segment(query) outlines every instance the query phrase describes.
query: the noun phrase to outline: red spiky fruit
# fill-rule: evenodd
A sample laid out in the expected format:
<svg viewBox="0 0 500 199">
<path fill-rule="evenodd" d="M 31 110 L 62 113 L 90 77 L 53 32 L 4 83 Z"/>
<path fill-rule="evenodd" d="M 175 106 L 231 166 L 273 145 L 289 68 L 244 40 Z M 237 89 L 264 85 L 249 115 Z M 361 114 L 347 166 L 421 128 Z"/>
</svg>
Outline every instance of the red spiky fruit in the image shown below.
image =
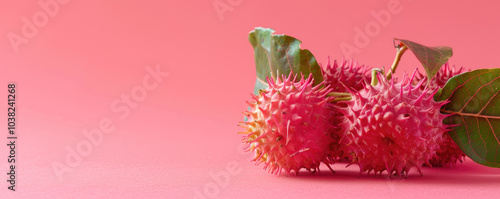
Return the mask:
<svg viewBox="0 0 500 199">
<path fill-rule="evenodd" d="M 440 149 L 436 152 L 436 156 L 432 158 L 429 162 L 432 167 L 444 167 L 449 166 L 447 167 L 453 166 L 458 162 L 462 162 L 464 161 L 465 155 L 455 142 L 452 139 L 448 133 L 446 132 L 447 133 L 443 133 L 443 141 L 441 145 L 440 144 Z"/>
<path fill-rule="evenodd" d="M 327 63 L 326 67 L 322 67 L 323 76 L 325 84 L 331 87 L 333 92 L 338 92 L 343 93 L 347 92 L 346 87 L 352 89 L 357 90 L 361 90 L 363 87 L 362 82 L 366 81 L 371 79 L 369 75 L 370 69 L 364 65 L 360 65 L 356 62 L 352 60 L 348 60 L 342 59 L 341 61 L 335 60 L 333 61 L 333 65 L 330 61 L 330 57 L 328 57 Z M 337 127 L 344 119 L 343 114 L 336 109 L 332 109 L 331 120 L 334 127 Z M 340 148 L 340 143 L 336 143 L 332 145 L 332 156 L 338 161 L 344 161 L 342 157 L 344 152 Z M 339 128 L 334 128 L 331 133 L 335 138 L 340 138 L 341 133 Z M 336 104 L 337 107 L 342 105 Z"/>
<path fill-rule="evenodd" d="M 450 66 L 448 62 L 446 62 L 440 69 L 433 78 L 429 81 L 428 86 L 427 83 L 427 76 L 418 72 L 418 73 L 413 80 L 413 84 L 416 84 L 421 81 L 424 81 L 425 83 L 421 85 L 421 89 L 425 89 L 425 87 L 429 88 L 431 90 L 444 87 L 444 86 L 449 79 L 464 72 L 466 72 L 465 68 L 461 67 L 457 69 L 456 70 L 455 66 L 451 67 Z"/>
<path fill-rule="evenodd" d="M 435 167 L 454 166 L 457 162 L 461 162 L 465 159 L 465 155 L 455 142 L 451 138 L 448 133 L 444 133 L 443 138 L 444 140 L 440 147 L 440 150 L 437 151 L 437 156 L 432 158 L 429 162 L 431 166 Z M 461 67 L 456 70 L 455 66 L 451 67 L 447 61 L 440 69 L 433 78 L 429 81 L 428 86 L 426 83 L 422 84 L 421 89 L 425 89 L 426 87 L 432 90 L 437 88 L 441 88 L 445 86 L 446 82 L 451 78 L 462 73 L 468 71 Z M 416 84 L 421 81 L 427 82 L 427 77 L 419 72 L 415 78 L 413 83 Z"/>
<path fill-rule="evenodd" d="M 326 67 L 322 67 L 324 81 L 326 85 L 331 87 L 334 92 L 347 92 L 346 88 L 351 88 L 355 90 L 360 90 L 364 88 L 361 82 L 368 81 L 370 80 L 370 69 L 364 65 L 360 65 L 352 60 L 348 61 L 343 59 L 339 64 L 335 59 L 332 65 L 329 57 L 327 62 L 328 62 Z"/>
<path fill-rule="evenodd" d="M 287 175 L 294 170 L 297 174 L 302 167 L 312 172 L 316 171 L 322 162 L 328 165 L 333 163 L 333 159 L 330 154 L 330 145 L 336 141 L 334 139 L 330 133 L 332 125 L 329 121 L 331 110 L 331 106 L 326 102 L 330 99 L 326 95 L 332 90 L 327 87 L 321 88 L 322 84 L 313 87 L 313 79 L 311 75 L 306 79 L 301 75 L 299 81 L 296 81 L 297 76 L 291 73 L 286 79 L 285 76 L 279 77 L 275 83 L 273 79 L 268 79 L 269 88 L 261 90 L 258 96 L 253 95 L 253 101 L 247 103 L 252 110 L 244 112 L 249 121 L 239 124 L 246 130 L 239 133 L 244 135 L 242 141 L 246 144 L 247 150 L 253 152 L 255 156 L 253 160 L 257 165 L 261 163 L 265 164 L 264 169 L 271 173 L 278 174 L 284 171 Z"/>
<path fill-rule="evenodd" d="M 436 93 L 419 89 L 420 85 L 412 86 L 411 82 L 406 75 L 401 82 L 388 81 L 380 72 L 377 76 L 379 83 L 375 86 L 367 85 L 360 92 L 350 90 L 352 100 L 345 102 L 347 107 L 341 109 L 347 119 L 342 125 L 346 131 L 340 142 L 343 149 L 348 155 L 352 164 L 358 164 L 360 168 L 360 173 L 373 171 L 376 173 L 386 171 L 390 174 L 401 176 L 407 176 L 410 169 L 415 168 L 421 174 L 421 166 L 428 163 L 438 150 L 443 140 L 442 134 L 447 131 L 448 126 L 443 124 L 442 120 L 447 116 L 440 113 L 440 107 L 447 102 L 435 102 L 432 97 Z"/>
</svg>

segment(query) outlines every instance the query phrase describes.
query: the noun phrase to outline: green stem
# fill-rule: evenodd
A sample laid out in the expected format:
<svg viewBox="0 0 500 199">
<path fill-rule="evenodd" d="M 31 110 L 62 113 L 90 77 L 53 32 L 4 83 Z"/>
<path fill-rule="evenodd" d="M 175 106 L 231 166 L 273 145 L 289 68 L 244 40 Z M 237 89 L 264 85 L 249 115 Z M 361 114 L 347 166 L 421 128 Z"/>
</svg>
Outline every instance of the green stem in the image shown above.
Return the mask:
<svg viewBox="0 0 500 199">
<path fill-rule="evenodd" d="M 334 97 L 347 97 L 351 95 L 349 93 L 335 92 L 331 92 L 327 94 L 329 95 L 327 96 Z"/>
<path fill-rule="evenodd" d="M 330 102 L 348 101 L 352 99 L 352 97 L 350 96 L 349 97 L 345 97 L 335 98 Z"/>
<path fill-rule="evenodd" d="M 371 85 L 374 86 L 376 86 L 378 84 L 377 73 L 383 73 L 383 70 L 382 70 L 378 68 L 373 68 L 375 69 L 372 69 Z"/>
<path fill-rule="evenodd" d="M 404 53 L 408 48 L 408 47 L 403 44 L 401 44 L 396 47 L 397 49 L 397 53 L 394 61 L 391 67 L 391 69 L 387 75 L 387 79 L 390 80 L 392 78 L 392 74 L 395 73 L 397 67 L 400 61 L 402 56 Z"/>
</svg>

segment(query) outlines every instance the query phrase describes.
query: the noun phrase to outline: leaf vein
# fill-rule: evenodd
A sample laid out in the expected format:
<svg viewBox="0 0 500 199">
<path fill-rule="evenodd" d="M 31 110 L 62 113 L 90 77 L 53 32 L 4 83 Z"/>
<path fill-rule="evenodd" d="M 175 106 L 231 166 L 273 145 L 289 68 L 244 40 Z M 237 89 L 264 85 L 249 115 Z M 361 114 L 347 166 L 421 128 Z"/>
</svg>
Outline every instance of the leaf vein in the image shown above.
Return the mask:
<svg viewBox="0 0 500 199">
<path fill-rule="evenodd" d="M 479 114 L 472 113 L 468 113 L 452 111 L 444 109 L 441 109 L 441 111 L 445 113 L 456 114 L 466 116 L 477 117 L 493 119 L 497 119 L 500 120 L 500 116 L 481 115 Z"/>
<path fill-rule="evenodd" d="M 479 112 L 479 114 L 481 114 L 485 108 L 486 107 L 488 106 L 491 101 L 495 98 L 500 91 L 497 91 L 488 101 Z M 482 87 L 478 88 L 478 92 L 483 86 L 487 85 L 491 85 L 492 82 L 500 78 L 500 76 L 498 77 L 497 77 L 492 80 L 486 84 L 481 86 Z"/>
<path fill-rule="evenodd" d="M 487 121 L 492 133 L 496 140 L 499 145 L 500 145 L 500 142 L 496 135 L 492 125 L 487 117 L 486 119 L 485 117 L 486 121 Z"/>
</svg>

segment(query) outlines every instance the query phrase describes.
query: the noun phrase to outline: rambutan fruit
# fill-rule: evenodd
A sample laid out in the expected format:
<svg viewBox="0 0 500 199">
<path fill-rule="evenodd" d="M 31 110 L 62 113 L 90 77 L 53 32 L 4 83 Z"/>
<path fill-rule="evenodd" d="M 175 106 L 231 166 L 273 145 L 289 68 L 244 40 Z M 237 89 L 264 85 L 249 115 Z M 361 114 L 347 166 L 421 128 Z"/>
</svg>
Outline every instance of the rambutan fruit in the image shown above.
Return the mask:
<svg viewBox="0 0 500 199">
<path fill-rule="evenodd" d="M 323 87 L 322 84 L 313 86 L 313 79 L 311 75 L 306 79 L 300 74 L 300 81 L 296 81 L 298 76 L 291 73 L 288 77 L 283 76 L 275 81 L 268 78 L 268 88 L 260 91 L 258 96 L 252 95 L 253 101 L 247 102 L 250 107 L 249 111 L 244 112 L 248 120 L 239 124 L 246 130 L 239 133 L 244 135 L 242 141 L 246 146 L 247 151 L 253 152 L 256 164 L 264 163 L 264 169 L 273 174 L 278 174 L 283 171 L 287 174 L 293 171 L 298 174 L 299 170 L 303 168 L 311 172 L 318 170 L 321 163 L 325 164 L 331 169 L 329 165 L 334 162 L 330 152 L 332 143 L 336 142 L 331 134 L 332 124 L 329 120 L 332 107 L 327 101 L 332 99 L 326 95 L 332 90 L 328 87 Z"/>
<path fill-rule="evenodd" d="M 419 71 L 413 80 L 413 84 L 418 84 L 418 82 L 423 81 L 425 82 L 421 85 L 421 89 L 425 89 L 425 87 L 429 88 L 431 90 L 444 87 L 444 86 L 449 79 L 464 72 L 466 72 L 465 68 L 461 67 L 457 69 L 456 70 L 455 66 L 451 67 L 450 66 L 448 62 L 446 62 L 429 82 L 427 86 L 427 76 L 423 75 Z"/>
<path fill-rule="evenodd" d="M 454 166 L 457 161 L 463 162 L 465 155 L 462 151 L 452 139 L 447 132 L 442 135 L 444 140 L 437 152 L 437 156 L 432 158 L 429 162 L 431 166 L 435 167 Z M 428 86 L 426 83 L 422 84 L 420 88 L 423 89 L 428 88 L 432 90 L 437 88 L 441 88 L 445 86 L 446 82 L 451 78 L 464 72 L 466 72 L 465 68 L 461 67 L 456 70 L 455 66 L 451 67 L 447 61 L 440 69 L 436 74 L 428 83 Z M 427 82 L 427 77 L 419 72 L 415 77 L 413 83 L 416 84 L 421 81 Z"/>
<path fill-rule="evenodd" d="M 333 92 L 344 93 L 348 92 L 346 88 L 353 89 L 357 91 L 364 88 L 362 83 L 371 79 L 370 74 L 371 69 L 364 65 L 360 65 L 356 62 L 352 60 L 348 60 L 342 59 L 341 61 L 335 60 L 331 64 L 330 57 L 328 57 L 327 63 L 326 67 L 321 67 L 325 84 L 326 85 L 331 87 Z M 340 129 L 338 127 L 341 122 L 343 122 L 344 118 L 343 114 L 336 108 L 332 110 L 331 119 L 333 126 L 337 128 L 332 129 L 332 135 L 338 139 L 341 135 Z M 332 155 L 338 161 L 344 162 L 345 158 L 338 142 L 332 145 Z M 332 103 L 337 107 L 341 106 L 344 104 Z"/>
<path fill-rule="evenodd" d="M 444 134 L 443 132 L 443 141 L 440 146 L 440 149 L 436 152 L 436 156 L 432 158 L 429 162 L 432 167 L 440 167 L 453 166 L 458 162 L 463 162 L 465 155 L 455 142 L 454 142 L 450 136 L 446 131 Z"/>
<path fill-rule="evenodd" d="M 380 174 L 385 170 L 391 175 L 406 177 L 411 168 L 416 168 L 421 175 L 421 166 L 428 163 L 439 149 L 443 139 L 443 135 L 448 129 L 448 125 L 443 124 L 442 120 L 449 115 L 440 114 L 440 107 L 447 102 L 434 102 L 433 96 L 437 90 L 431 92 L 427 89 L 419 89 L 423 81 L 415 86 L 411 84 L 414 74 L 411 80 L 405 75 L 402 81 L 396 83 L 392 80 L 388 81 L 381 73 L 377 74 L 378 83 L 375 87 L 365 83 L 365 88 L 359 91 L 348 90 L 351 94 L 352 100 L 343 102 L 348 106 L 340 109 L 347 119 L 341 124 L 345 130 L 344 135 L 340 141 L 342 149 L 348 156 L 351 163 L 359 165 L 360 173 L 373 171 Z"/>
<path fill-rule="evenodd" d="M 349 61 L 343 60 L 338 63 L 336 59 L 331 65 L 329 57 L 328 59 L 326 67 L 322 67 L 323 76 L 325 85 L 330 86 L 334 92 L 347 92 L 346 88 L 351 88 L 355 90 L 359 90 L 363 89 L 362 82 L 370 80 L 370 68 L 363 65 L 358 65 L 358 63 L 351 60 Z"/>
</svg>

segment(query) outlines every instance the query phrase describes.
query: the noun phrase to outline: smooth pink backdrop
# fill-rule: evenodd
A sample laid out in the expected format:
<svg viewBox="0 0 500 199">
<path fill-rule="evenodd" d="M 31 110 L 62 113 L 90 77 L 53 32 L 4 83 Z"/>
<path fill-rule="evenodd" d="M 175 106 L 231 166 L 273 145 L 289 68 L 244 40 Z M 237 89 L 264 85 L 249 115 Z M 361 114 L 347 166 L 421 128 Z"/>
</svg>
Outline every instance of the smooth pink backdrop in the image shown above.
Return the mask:
<svg viewBox="0 0 500 199">
<path fill-rule="evenodd" d="M 443 45 L 454 47 L 454 56 L 449 60 L 453 64 L 471 69 L 500 67 L 498 48 L 500 44 L 498 23 L 500 18 L 498 1 L 413 1 L 409 0 L 359 1 L 276 1 L 253 0 L 165 1 L 156 0 L 134 1 L 61 1 L 55 4 L 59 9 L 39 24 L 38 32 L 15 50 L 8 35 L 16 34 L 23 36 L 24 16 L 31 22 L 34 15 L 43 20 L 43 16 L 35 13 L 45 12 L 38 2 L 57 2 L 54 0 L 2 1 L 0 8 L 0 88 L 4 88 L 0 104 L 5 113 L 0 113 L 0 121 L 7 121 L 7 84 L 14 81 L 17 85 L 17 115 L 18 135 L 16 192 L 7 190 L 7 175 L 0 174 L 0 198 L 194 198 L 200 194 L 207 198 L 331 198 L 335 197 L 370 198 L 400 197 L 411 198 L 441 197 L 446 198 L 478 197 L 493 198 L 499 195 L 500 170 L 485 167 L 468 160 L 454 168 L 425 168 L 423 177 L 412 171 L 409 178 L 403 180 L 363 175 L 358 178 L 358 168 L 354 165 L 346 169 L 344 164 L 333 165 L 338 174 L 333 175 L 325 169 L 319 174 L 302 173 L 298 176 L 274 176 L 249 162 L 249 155 L 241 152 L 238 122 L 242 120 L 244 111 L 255 81 L 253 51 L 247 39 L 249 31 L 258 26 L 273 28 L 280 34 L 287 34 L 303 40 L 302 47 L 311 50 L 321 64 L 325 64 L 328 56 L 335 60 L 346 56 L 339 47 L 343 42 L 353 46 L 357 28 L 364 30 L 367 25 L 372 27 L 368 45 L 359 48 L 359 53 L 347 56 L 372 67 L 390 66 L 396 53 L 392 41 L 394 37 L 408 39 L 432 46 Z M 110 118 L 116 129 L 104 137 L 79 164 L 59 179 L 53 169 L 53 162 L 65 163 L 68 147 L 75 149 L 81 143 L 87 140 L 82 131 L 97 128 L 102 118 Z M 148 66 L 168 73 L 154 90 L 147 90 L 147 96 L 123 119 L 111 107 L 112 103 L 142 85 Z M 381 25 L 370 12 L 380 13 L 394 3 L 400 12 L 392 14 L 386 26 Z M 411 72 L 419 65 L 412 54 L 408 53 L 403 58 L 398 73 Z M 7 173 L 7 145 L 1 145 L 0 173 Z M 211 176 L 227 173 L 237 170 L 221 183 Z M 214 8 L 214 3 L 226 9 L 223 13 Z M 7 144 L 5 131 L 0 138 Z M 7 122 L 2 122 L 0 126 L 5 129 Z"/>
</svg>

